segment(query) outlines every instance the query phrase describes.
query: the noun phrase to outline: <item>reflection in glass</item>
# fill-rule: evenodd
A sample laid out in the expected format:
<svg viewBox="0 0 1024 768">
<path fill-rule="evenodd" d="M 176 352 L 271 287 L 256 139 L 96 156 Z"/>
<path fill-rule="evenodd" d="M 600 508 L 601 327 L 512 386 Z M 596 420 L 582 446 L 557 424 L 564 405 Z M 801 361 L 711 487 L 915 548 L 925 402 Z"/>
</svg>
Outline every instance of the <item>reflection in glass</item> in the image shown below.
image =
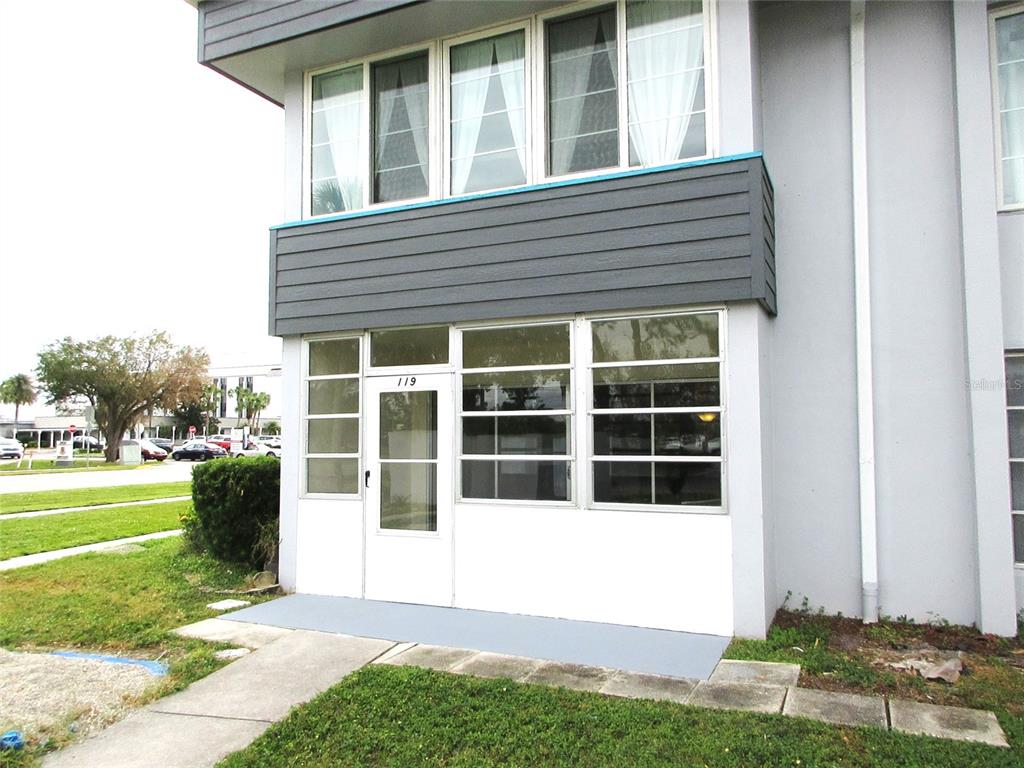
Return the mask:
<svg viewBox="0 0 1024 768">
<path fill-rule="evenodd" d="M 1024 462 L 1011 462 L 1011 505 L 1013 510 L 1024 512 Z"/>
<path fill-rule="evenodd" d="M 1009 454 L 1010 458 L 1024 459 L 1024 410 L 1010 410 L 1008 414 L 1009 438 Z"/>
<path fill-rule="evenodd" d="M 490 373 L 486 372 L 465 374 L 463 378 L 463 411 L 522 410 L 565 410 L 570 408 L 570 372 L 563 369 Z"/>
<path fill-rule="evenodd" d="M 1014 559 L 1016 563 L 1024 563 L 1024 515 L 1013 515 L 1013 529 L 1014 551 Z"/>
<path fill-rule="evenodd" d="M 359 413 L 359 379 L 331 379 L 308 381 L 308 413 L 314 415 L 344 413 Z"/>
<path fill-rule="evenodd" d="M 355 494 L 359 492 L 358 475 L 358 459 L 352 458 L 308 458 L 307 463 L 307 493 L 336 493 Z"/>
<path fill-rule="evenodd" d="M 652 452 L 651 414 L 595 414 L 594 418 L 594 455 L 641 455 L 650 456 Z"/>
<path fill-rule="evenodd" d="M 494 461 L 462 460 L 462 498 L 556 501 L 567 501 L 569 496 L 568 462 L 548 460 L 514 460 Z"/>
<path fill-rule="evenodd" d="M 719 367 L 717 363 L 650 366 L 630 366 L 593 369 L 594 408 L 700 407 L 720 405 Z"/>
<path fill-rule="evenodd" d="M 463 417 L 463 453 L 470 455 L 492 455 L 496 453 L 507 455 L 563 455 L 567 454 L 569 416 L 513 416 L 477 417 Z"/>
<path fill-rule="evenodd" d="M 358 418 L 335 418 L 333 419 L 311 419 L 307 421 L 307 453 L 314 454 L 334 453 L 359 454 Z"/>
<path fill-rule="evenodd" d="M 420 531 L 437 531 L 437 465 L 431 462 L 409 462 L 399 463 L 383 462 L 381 466 L 381 496 L 380 525 L 381 529 Z"/>
<path fill-rule="evenodd" d="M 569 324 L 518 326 L 463 331 L 463 367 L 467 369 L 541 365 L 569 364 Z"/>
<path fill-rule="evenodd" d="M 720 417 L 717 413 L 698 414 L 688 413 L 656 414 L 654 418 L 655 438 L 655 454 L 660 455 L 721 455 Z"/>
<path fill-rule="evenodd" d="M 354 374 L 359 372 L 359 338 L 354 338 L 319 341 L 310 341 L 309 346 L 309 376 Z"/>
<path fill-rule="evenodd" d="M 371 332 L 370 347 L 371 365 L 375 367 L 417 365 L 446 364 L 449 358 L 448 342 L 449 338 L 447 326 L 431 327 L 376 331 Z"/>
<path fill-rule="evenodd" d="M 380 459 L 437 459 L 437 391 L 408 391 L 403 392 L 384 392 L 380 394 Z"/>
<path fill-rule="evenodd" d="M 1007 404 L 1010 406 L 1024 406 L 1024 356 L 1014 356 L 1006 358 L 1006 378 Z"/>
<path fill-rule="evenodd" d="M 713 313 L 706 314 L 635 318 L 592 322 L 593 361 L 597 363 L 642 360 L 680 359 L 718 356 L 719 346 L 718 315 Z"/>
<path fill-rule="evenodd" d="M 608 462 L 594 461 L 592 465 L 594 474 L 594 501 L 604 503 L 682 505 L 721 506 L 721 463 L 675 462 Z"/>
</svg>

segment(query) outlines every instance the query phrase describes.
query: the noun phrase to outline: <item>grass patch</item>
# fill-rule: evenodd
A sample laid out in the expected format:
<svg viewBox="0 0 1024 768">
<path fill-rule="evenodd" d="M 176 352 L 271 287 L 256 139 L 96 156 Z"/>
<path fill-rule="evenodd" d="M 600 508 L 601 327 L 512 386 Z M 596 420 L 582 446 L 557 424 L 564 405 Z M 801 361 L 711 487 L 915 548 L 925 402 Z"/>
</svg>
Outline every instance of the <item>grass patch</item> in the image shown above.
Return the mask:
<svg viewBox="0 0 1024 768">
<path fill-rule="evenodd" d="M 798 663 L 801 667 L 800 687 L 890 696 L 937 704 L 990 710 L 995 712 L 1009 740 L 1018 765 L 1024 765 L 1024 644 L 1021 637 L 1012 639 L 980 634 L 974 628 L 944 624 L 924 625 L 889 620 L 866 626 L 860 620 L 798 612 L 780 611 L 765 641 L 734 639 L 725 653 L 725 658 Z M 884 665 L 894 652 L 913 651 L 926 646 L 948 651 L 961 651 L 965 671 L 956 684 L 925 680 L 910 672 L 896 670 Z"/>
<path fill-rule="evenodd" d="M 171 629 L 219 614 L 204 606 L 221 598 L 218 592 L 241 588 L 246 572 L 204 556 L 185 553 L 178 538 L 144 542 L 142 552 L 127 554 L 90 553 L 31 567 L 0 573 L 0 646 L 14 650 L 36 651 L 78 649 L 160 660 L 169 664 L 169 674 L 148 698 L 154 698 L 179 689 L 223 665 L 212 657 L 218 646 L 173 635 Z M 69 740 L 69 732 L 29 734 L 30 748 L 22 761 Z M 266 598 L 258 596 L 245 597 L 255 603 Z M 14 727 L 5 722 L 0 727 Z"/>
<path fill-rule="evenodd" d="M 0 515 L 25 511 L 32 511 L 148 500 L 191 495 L 191 481 L 181 481 L 129 486 L 0 494 Z"/>
<path fill-rule="evenodd" d="M 219 768 L 312 768 L 316 766 L 378 766 L 476 768 L 483 766 L 563 767 L 589 766 L 643 768 L 658 766 L 712 766 L 728 768 L 841 766 L 855 768 L 871 766 L 954 768 L 985 766 L 993 768 L 1020 766 L 1018 755 L 997 748 L 911 736 L 872 729 L 843 728 L 794 718 L 708 710 L 664 703 L 628 700 L 497 680 L 483 680 L 413 668 L 378 665 L 362 669 L 274 725 L 246 749 L 224 759 Z"/>
<path fill-rule="evenodd" d="M 156 504 L 72 512 L 28 518 L 0 519 L 0 560 L 30 554 L 174 529 L 179 527 L 179 514 L 186 509 L 190 502 L 172 502 Z"/>
</svg>

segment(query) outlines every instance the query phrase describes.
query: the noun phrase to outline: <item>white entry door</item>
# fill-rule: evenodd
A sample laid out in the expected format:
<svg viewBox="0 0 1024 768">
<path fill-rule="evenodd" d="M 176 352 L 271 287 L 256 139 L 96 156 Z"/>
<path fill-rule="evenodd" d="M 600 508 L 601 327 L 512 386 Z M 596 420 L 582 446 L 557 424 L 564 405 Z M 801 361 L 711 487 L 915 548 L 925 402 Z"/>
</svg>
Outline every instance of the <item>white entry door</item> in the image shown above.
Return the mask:
<svg viewBox="0 0 1024 768">
<path fill-rule="evenodd" d="M 452 604 L 453 588 L 452 514 L 453 508 L 453 430 L 452 373 L 429 373 L 367 378 L 366 461 L 364 476 L 366 507 L 365 598 L 448 606 Z"/>
</svg>

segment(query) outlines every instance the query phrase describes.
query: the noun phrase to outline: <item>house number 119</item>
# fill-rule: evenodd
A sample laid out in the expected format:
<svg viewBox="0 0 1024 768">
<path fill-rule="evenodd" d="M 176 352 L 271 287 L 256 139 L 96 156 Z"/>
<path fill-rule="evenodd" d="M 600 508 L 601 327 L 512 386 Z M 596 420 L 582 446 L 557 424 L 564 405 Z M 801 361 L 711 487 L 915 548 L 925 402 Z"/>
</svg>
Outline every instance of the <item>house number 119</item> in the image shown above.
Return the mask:
<svg viewBox="0 0 1024 768">
<path fill-rule="evenodd" d="M 415 375 L 410 377 L 400 377 L 398 380 L 398 386 L 415 386 L 416 382 L 416 378 Z"/>
</svg>

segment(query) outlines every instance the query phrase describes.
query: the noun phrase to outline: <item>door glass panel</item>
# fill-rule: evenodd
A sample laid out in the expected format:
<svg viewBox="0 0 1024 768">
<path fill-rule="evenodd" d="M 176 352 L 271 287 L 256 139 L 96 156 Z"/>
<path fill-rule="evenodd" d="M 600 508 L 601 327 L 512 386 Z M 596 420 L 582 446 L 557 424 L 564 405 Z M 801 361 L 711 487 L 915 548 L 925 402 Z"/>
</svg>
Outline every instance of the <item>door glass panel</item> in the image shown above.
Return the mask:
<svg viewBox="0 0 1024 768">
<path fill-rule="evenodd" d="M 380 525 L 381 529 L 415 531 L 437 531 L 437 511 L 436 464 L 431 462 L 411 462 L 391 463 L 381 464 L 381 498 Z"/>
<path fill-rule="evenodd" d="M 386 392 L 380 394 L 380 459 L 437 459 L 437 391 L 415 391 L 410 392 Z"/>
<path fill-rule="evenodd" d="M 401 392 L 385 392 L 380 394 L 380 430 L 381 486 L 380 527 L 388 530 L 437 531 L 437 391 L 406 391 Z"/>
<path fill-rule="evenodd" d="M 446 364 L 449 358 L 447 325 L 438 327 L 414 328 L 371 332 L 371 367 Z"/>
</svg>

